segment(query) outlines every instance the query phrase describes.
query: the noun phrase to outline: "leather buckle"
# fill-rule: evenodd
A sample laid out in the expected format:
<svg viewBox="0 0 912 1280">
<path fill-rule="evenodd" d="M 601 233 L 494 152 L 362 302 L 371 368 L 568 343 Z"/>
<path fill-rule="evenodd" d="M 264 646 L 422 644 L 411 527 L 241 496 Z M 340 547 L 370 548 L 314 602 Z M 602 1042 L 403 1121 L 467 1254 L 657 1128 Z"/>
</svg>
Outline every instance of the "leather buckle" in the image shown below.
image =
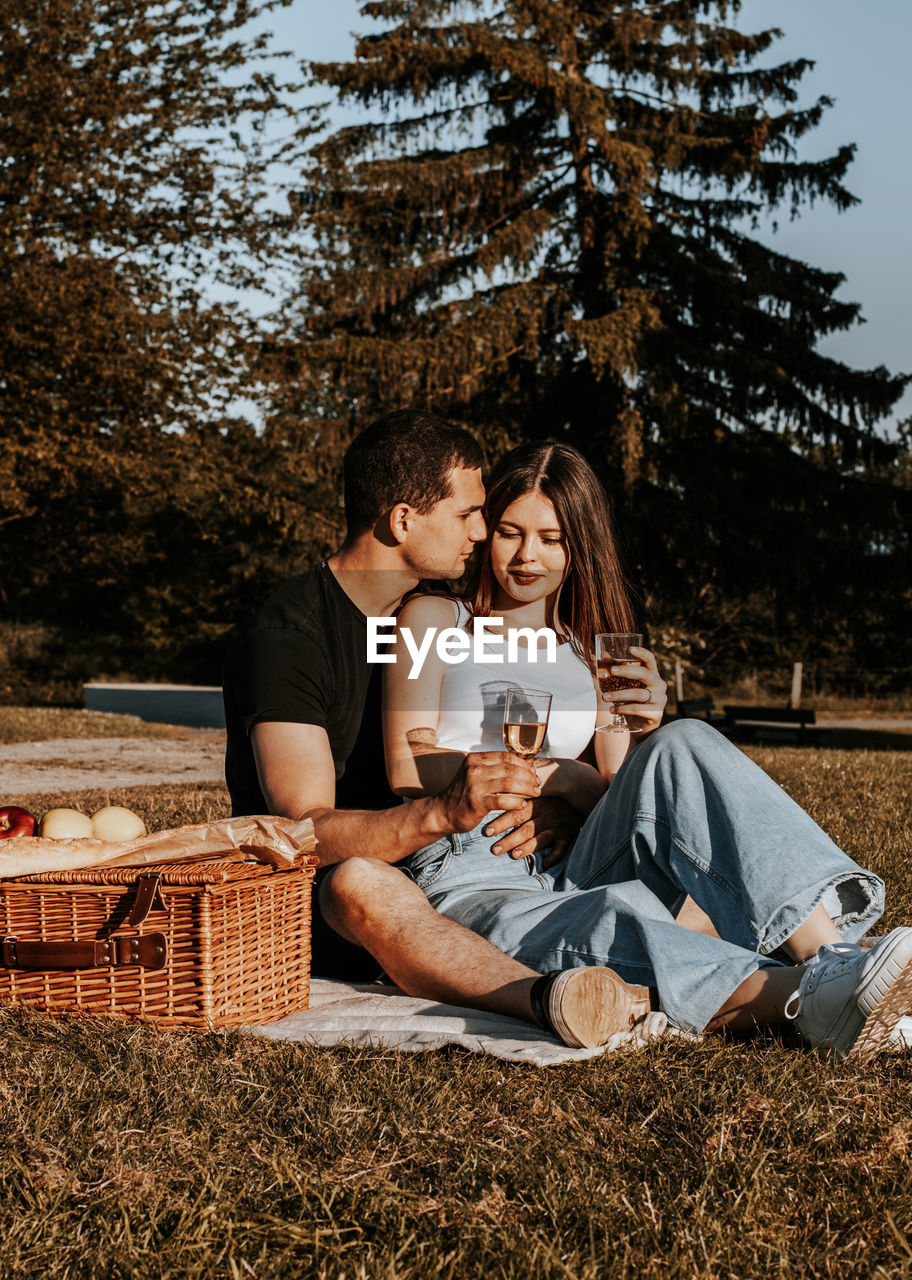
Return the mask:
<svg viewBox="0 0 912 1280">
<path fill-rule="evenodd" d="M 0 938 L 0 953 L 3 968 L 50 970 L 132 966 L 150 969 L 161 969 L 167 965 L 167 940 L 164 934 L 158 932 L 143 935 L 119 936 L 85 941 L 75 940 L 58 942 L 21 940 L 14 936 Z"/>
<path fill-rule="evenodd" d="M 129 919 L 130 927 L 138 927 L 143 924 L 152 910 L 167 910 L 161 892 L 161 874 L 156 872 L 140 874 L 136 882 L 136 895 Z"/>
</svg>

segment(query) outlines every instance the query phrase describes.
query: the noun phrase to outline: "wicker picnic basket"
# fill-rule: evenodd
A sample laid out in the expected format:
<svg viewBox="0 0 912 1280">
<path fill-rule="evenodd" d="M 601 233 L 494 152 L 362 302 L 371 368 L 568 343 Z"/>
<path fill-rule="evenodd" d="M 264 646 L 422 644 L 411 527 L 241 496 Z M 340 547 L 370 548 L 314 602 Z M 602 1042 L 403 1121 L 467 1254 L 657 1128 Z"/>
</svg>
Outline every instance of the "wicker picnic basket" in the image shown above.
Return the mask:
<svg viewBox="0 0 912 1280">
<path fill-rule="evenodd" d="M 154 862 L 139 866 L 100 865 L 0 879 L 0 1003 L 20 1002 L 47 1012 L 77 1012 L 121 1018 L 148 1018 L 167 1028 L 220 1028 L 267 1023 L 308 1008 L 310 977 L 310 901 L 315 864 L 312 838 L 276 864 L 268 849 L 234 848 L 206 860 Z M 243 860 L 262 854 L 272 863 Z"/>
</svg>

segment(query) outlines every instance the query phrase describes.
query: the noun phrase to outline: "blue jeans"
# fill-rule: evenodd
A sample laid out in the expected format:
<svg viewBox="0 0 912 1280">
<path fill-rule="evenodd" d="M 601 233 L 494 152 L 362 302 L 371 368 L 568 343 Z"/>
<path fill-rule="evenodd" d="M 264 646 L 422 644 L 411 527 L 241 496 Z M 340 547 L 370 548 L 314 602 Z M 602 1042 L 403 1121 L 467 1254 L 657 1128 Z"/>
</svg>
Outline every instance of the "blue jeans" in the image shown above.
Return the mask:
<svg viewBox="0 0 912 1280">
<path fill-rule="evenodd" d="M 648 736 L 628 758 L 589 818 L 562 863 L 543 870 L 541 853 L 520 861 L 489 852 L 496 839 L 482 834 L 493 813 L 471 832 L 446 837 L 420 850 L 401 863 L 438 910 L 485 937 L 503 951 L 538 971 L 605 964 L 630 982 L 658 988 L 661 1007 L 675 1026 L 700 1032 L 740 984 L 757 969 L 783 962 L 771 956 L 822 902 L 845 940 L 858 941 L 883 911 L 883 883 L 845 855 L 786 793 L 716 730 L 702 722 L 687 720 L 670 724 Z M 674 916 L 688 894 L 710 917 L 720 937 L 714 938 L 677 926 Z"/>
</svg>

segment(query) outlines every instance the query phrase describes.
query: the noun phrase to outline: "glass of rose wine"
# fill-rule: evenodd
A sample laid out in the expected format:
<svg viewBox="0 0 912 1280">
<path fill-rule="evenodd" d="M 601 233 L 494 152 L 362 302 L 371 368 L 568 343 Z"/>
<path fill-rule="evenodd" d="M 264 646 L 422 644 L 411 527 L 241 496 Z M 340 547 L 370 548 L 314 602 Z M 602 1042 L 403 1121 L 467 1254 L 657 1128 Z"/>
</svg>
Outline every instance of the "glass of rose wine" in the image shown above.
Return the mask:
<svg viewBox="0 0 912 1280">
<path fill-rule="evenodd" d="M 641 687 L 643 682 L 613 672 L 611 668 L 640 665 L 642 660 L 630 653 L 631 646 L 642 646 L 642 635 L 633 633 L 598 633 L 595 638 L 596 673 L 603 700 L 610 703 L 622 700 L 612 696 L 626 689 Z M 638 728 L 631 726 L 625 716 L 615 713 L 608 724 L 602 728 L 610 732 L 628 731 L 632 733 L 641 732 Z"/>
<path fill-rule="evenodd" d="M 507 691 L 504 711 L 503 736 L 505 746 L 508 751 L 524 759 L 533 759 L 542 748 L 547 733 L 552 694 L 536 690 L 524 690 L 512 688 Z"/>
</svg>

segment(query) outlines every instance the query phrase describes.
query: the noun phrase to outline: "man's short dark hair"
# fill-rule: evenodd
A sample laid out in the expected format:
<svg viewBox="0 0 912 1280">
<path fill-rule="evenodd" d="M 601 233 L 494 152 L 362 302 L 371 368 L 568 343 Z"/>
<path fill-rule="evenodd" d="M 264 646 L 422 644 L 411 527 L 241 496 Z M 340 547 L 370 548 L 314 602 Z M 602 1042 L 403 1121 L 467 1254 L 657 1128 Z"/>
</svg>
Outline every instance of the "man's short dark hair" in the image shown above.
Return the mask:
<svg viewBox="0 0 912 1280">
<path fill-rule="evenodd" d="M 391 412 L 371 424 L 354 438 L 345 455 L 343 463 L 344 504 L 348 539 L 353 538 L 374 527 L 378 520 L 396 504 L 405 503 L 424 515 L 450 494 L 449 475 L 454 468 L 482 469 L 485 455 L 476 441 L 468 432 L 432 413 L 406 409 Z"/>
</svg>

